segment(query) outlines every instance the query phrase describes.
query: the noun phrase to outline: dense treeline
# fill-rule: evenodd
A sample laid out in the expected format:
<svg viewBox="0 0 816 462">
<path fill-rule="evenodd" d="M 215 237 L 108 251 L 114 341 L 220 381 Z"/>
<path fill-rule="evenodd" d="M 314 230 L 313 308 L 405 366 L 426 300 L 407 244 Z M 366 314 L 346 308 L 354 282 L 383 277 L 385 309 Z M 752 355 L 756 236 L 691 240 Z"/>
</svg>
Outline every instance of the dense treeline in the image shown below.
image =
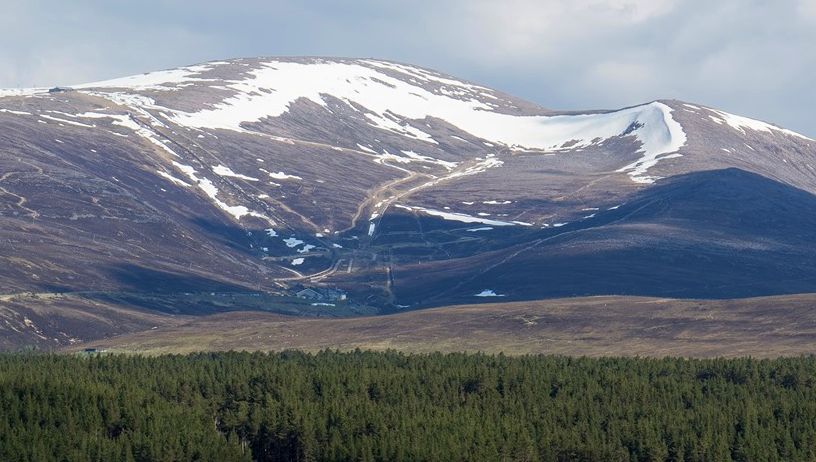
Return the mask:
<svg viewBox="0 0 816 462">
<path fill-rule="evenodd" d="M 120 356 L 0 355 L 0 461 L 92 461 L 215 460 L 222 461 L 397 460 L 564 461 L 568 460 L 637 461 L 816 460 L 816 358 L 766 360 L 594 359 L 468 355 L 410 355 L 366 352 L 310 354 L 288 352 L 277 354 L 232 353 L 153 357 Z"/>
</svg>

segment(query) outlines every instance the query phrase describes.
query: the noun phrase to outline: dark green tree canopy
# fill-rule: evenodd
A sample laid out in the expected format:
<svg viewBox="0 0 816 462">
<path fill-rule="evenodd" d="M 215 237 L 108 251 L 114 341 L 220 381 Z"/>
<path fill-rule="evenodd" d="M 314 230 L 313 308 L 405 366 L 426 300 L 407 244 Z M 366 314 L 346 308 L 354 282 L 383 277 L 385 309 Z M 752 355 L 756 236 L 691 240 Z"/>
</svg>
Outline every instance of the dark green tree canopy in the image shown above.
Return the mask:
<svg viewBox="0 0 816 462">
<path fill-rule="evenodd" d="M 594 359 L 539 356 L 516 357 L 454 354 L 408 355 L 394 352 L 306 353 L 285 352 L 276 354 L 228 353 L 151 357 L 100 355 L 88 357 L 57 355 L 0 355 L 0 460 L 5 461 L 251 461 L 350 461 L 699 461 L 816 460 L 816 358 L 796 358 L 772 360 Z"/>
</svg>

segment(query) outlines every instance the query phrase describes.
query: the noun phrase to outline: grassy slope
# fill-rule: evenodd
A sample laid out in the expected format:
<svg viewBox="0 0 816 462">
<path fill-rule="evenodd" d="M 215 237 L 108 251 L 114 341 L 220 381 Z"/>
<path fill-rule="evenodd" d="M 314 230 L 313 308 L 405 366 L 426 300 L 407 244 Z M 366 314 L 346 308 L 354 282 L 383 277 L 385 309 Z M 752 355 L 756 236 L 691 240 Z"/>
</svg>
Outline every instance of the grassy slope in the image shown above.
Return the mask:
<svg viewBox="0 0 816 462">
<path fill-rule="evenodd" d="M 311 319 L 252 312 L 235 312 L 198 318 L 189 322 L 73 347 L 95 346 L 115 351 L 157 353 L 181 353 L 204 350 L 270 350 L 299 349 L 311 351 L 323 349 L 395 349 L 413 352 L 444 351 L 479 351 L 512 354 L 539 353 L 598 356 L 618 355 L 633 356 L 743 356 L 770 357 L 816 353 L 816 294 L 733 300 L 704 301 L 630 297 L 598 297 L 446 307 L 385 316 L 338 319 Z"/>
</svg>

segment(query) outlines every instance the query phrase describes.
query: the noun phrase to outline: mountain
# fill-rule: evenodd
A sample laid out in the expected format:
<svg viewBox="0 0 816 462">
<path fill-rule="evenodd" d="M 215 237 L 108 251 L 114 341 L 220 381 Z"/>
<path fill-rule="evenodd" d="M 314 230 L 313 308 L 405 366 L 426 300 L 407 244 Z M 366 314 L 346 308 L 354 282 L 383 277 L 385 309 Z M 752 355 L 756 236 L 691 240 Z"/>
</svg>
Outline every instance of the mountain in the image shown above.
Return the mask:
<svg viewBox="0 0 816 462">
<path fill-rule="evenodd" d="M 70 87 L 0 90 L 0 333 L 5 348 L 23 344 L 60 345 L 145 329 L 181 316 L 245 309 L 328 316 L 381 313 L 492 300 L 513 301 L 584 295 L 623 295 L 718 299 L 816 292 L 816 141 L 777 126 L 696 104 L 667 99 L 613 111 L 556 111 L 431 70 L 381 60 L 318 58 L 260 58 L 221 61 Z"/>
</svg>

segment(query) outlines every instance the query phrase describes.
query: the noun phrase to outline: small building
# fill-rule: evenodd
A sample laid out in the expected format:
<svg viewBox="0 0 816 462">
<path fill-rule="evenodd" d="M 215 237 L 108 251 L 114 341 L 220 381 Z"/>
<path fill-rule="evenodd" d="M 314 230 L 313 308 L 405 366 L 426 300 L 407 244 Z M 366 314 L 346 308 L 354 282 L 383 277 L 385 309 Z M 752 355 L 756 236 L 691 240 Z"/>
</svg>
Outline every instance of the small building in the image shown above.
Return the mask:
<svg viewBox="0 0 816 462">
<path fill-rule="evenodd" d="M 306 288 L 297 292 L 296 293 L 297 298 L 312 300 L 323 300 L 324 296 L 318 291 L 311 288 Z"/>
<path fill-rule="evenodd" d="M 318 301 L 341 301 L 347 299 L 347 293 L 341 290 L 334 288 L 315 288 L 307 287 L 297 291 L 295 295 L 299 298 L 304 299 Z"/>
<path fill-rule="evenodd" d="M 335 301 L 340 300 L 344 300 L 347 298 L 347 294 L 343 291 L 338 289 L 333 288 L 329 288 L 324 290 L 324 296 L 329 300 Z"/>
<path fill-rule="evenodd" d="M 79 351 L 79 355 L 86 357 L 94 356 L 99 355 L 103 353 L 105 353 L 106 350 L 98 348 L 84 348 L 80 353 Z"/>
</svg>

